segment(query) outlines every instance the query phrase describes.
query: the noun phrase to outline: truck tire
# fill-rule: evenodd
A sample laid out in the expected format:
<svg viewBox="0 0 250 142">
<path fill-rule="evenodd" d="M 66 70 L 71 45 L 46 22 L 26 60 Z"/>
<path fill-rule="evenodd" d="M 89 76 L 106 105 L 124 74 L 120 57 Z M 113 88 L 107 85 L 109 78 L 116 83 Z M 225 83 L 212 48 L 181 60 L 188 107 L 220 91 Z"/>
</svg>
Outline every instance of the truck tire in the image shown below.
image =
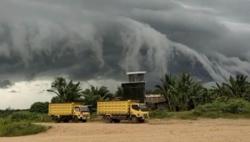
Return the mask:
<svg viewBox="0 0 250 142">
<path fill-rule="evenodd" d="M 81 119 L 82 120 L 80 121 L 84 123 L 88 121 L 85 119 Z"/>
<path fill-rule="evenodd" d="M 68 123 L 71 119 L 72 121 L 72 117 L 70 116 L 63 116 L 59 118 L 61 119 L 60 120 L 65 123 Z"/>
<path fill-rule="evenodd" d="M 138 118 L 136 116 L 132 116 L 131 121 L 133 123 L 138 123 Z"/>
<path fill-rule="evenodd" d="M 113 119 L 113 122 L 116 123 L 120 123 L 120 119 Z"/>
<path fill-rule="evenodd" d="M 52 116 L 52 120 L 57 123 L 60 123 L 61 122 L 60 117 L 56 116 Z"/>
<path fill-rule="evenodd" d="M 104 121 L 107 123 L 112 123 L 112 118 L 109 116 L 104 116 Z"/>
<path fill-rule="evenodd" d="M 144 123 L 146 121 L 143 119 L 138 119 L 139 124 L 140 123 Z"/>
<path fill-rule="evenodd" d="M 77 123 L 78 122 L 78 118 L 75 116 L 73 116 L 71 122 Z"/>
</svg>

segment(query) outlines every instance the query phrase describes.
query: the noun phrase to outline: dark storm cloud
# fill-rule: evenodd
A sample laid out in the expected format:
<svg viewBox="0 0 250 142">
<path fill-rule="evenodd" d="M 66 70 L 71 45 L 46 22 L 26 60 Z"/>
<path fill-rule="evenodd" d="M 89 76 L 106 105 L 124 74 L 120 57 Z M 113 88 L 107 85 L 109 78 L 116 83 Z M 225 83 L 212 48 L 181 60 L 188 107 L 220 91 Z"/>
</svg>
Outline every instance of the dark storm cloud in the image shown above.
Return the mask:
<svg viewBox="0 0 250 142">
<path fill-rule="evenodd" d="M 3 80 L 1 81 L 0 79 L 0 88 L 7 88 L 13 85 L 13 83 L 11 81 L 7 80 Z"/>
<path fill-rule="evenodd" d="M 58 75 L 67 75 L 71 78 L 84 80 L 98 77 L 119 79 L 124 72 L 138 70 L 147 70 L 149 79 L 160 77 L 164 72 L 190 72 L 194 75 L 206 81 L 213 80 L 221 81 L 230 75 L 239 73 L 250 74 L 250 51 L 249 47 L 250 29 L 249 11 L 248 6 L 250 2 L 241 0 L 236 2 L 232 0 L 219 0 L 204 2 L 193 0 L 188 1 L 180 0 L 126 0 L 76 0 L 72 1 L 64 0 L 2 0 L 0 3 L 0 77 L 7 79 L 30 79 L 41 76 L 52 77 Z"/>
</svg>

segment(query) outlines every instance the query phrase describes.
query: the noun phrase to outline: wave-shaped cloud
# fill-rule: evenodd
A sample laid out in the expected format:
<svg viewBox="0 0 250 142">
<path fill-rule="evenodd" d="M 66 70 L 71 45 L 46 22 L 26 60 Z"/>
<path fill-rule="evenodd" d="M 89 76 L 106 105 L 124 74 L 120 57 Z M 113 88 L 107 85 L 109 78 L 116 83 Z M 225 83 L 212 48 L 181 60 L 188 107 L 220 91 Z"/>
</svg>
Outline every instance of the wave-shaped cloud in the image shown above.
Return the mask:
<svg viewBox="0 0 250 142">
<path fill-rule="evenodd" d="M 250 74 L 250 51 L 249 46 L 250 28 L 250 20 L 245 14 L 250 11 L 244 6 L 250 2 L 244 1 L 237 2 L 238 7 L 235 6 L 233 1 L 216 0 L 212 2 L 206 2 L 202 3 L 194 0 L 188 2 L 180 0 L 176 1 L 170 0 L 130 0 L 126 1 L 118 0 L 104 0 L 100 1 L 96 0 L 76 0 L 72 1 L 64 0 L 2 0 L 0 3 L 0 77 L 5 79 L 18 80 L 24 80 L 31 79 L 35 77 L 53 77 L 59 75 L 66 75 L 74 79 L 86 80 L 98 77 L 105 78 L 120 79 L 123 72 L 137 70 L 146 70 L 148 73 L 148 79 L 159 78 L 166 72 L 179 73 L 185 71 L 189 72 L 205 81 L 222 81 L 230 75 L 241 73 L 248 75 Z"/>
</svg>

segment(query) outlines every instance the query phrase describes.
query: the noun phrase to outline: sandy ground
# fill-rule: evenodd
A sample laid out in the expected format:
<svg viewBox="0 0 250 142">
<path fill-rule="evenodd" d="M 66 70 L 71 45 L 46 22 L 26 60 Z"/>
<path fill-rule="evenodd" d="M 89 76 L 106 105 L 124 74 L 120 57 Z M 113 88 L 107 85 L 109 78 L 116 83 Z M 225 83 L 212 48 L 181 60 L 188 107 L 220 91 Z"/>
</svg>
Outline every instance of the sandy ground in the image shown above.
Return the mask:
<svg viewBox="0 0 250 142">
<path fill-rule="evenodd" d="M 250 120 L 238 119 L 240 120 L 228 120 L 224 119 L 208 120 L 204 119 L 202 120 L 153 120 L 148 123 L 142 124 L 130 124 L 126 123 L 114 124 L 109 124 L 98 122 L 83 123 L 53 124 L 45 124 L 53 127 L 47 132 L 31 136 L 18 137 L 10 138 L 0 138 L 0 142 L 250 142 Z"/>
</svg>

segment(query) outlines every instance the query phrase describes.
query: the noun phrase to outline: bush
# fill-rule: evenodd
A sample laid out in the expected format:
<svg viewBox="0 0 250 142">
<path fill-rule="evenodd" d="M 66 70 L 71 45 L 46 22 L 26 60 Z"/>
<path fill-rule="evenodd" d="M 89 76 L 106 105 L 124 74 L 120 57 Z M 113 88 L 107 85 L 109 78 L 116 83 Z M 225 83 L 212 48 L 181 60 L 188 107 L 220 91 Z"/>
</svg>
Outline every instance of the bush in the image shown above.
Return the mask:
<svg viewBox="0 0 250 142">
<path fill-rule="evenodd" d="M 21 136 L 26 135 L 35 134 L 46 131 L 48 128 L 48 127 L 35 124 L 30 123 L 32 122 L 24 121 L 14 122 L 9 119 L 0 119 L 0 136 L 8 136 L 6 137 L 14 136 Z"/>
<path fill-rule="evenodd" d="M 28 111 L 18 111 L 20 112 L 15 112 L 10 115 L 9 116 L 8 118 L 13 121 L 24 121 L 39 122 L 50 122 L 51 120 L 51 119 L 47 114 L 33 113 L 32 113 Z"/>
<path fill-rule="evenodd" d="M 250 113 L 250 103 L 248 101 L 241 99 L 233 99 L 229 100 L 226 104 L 225 102 L 225 106 L 222 110 L 223 112 L 236 114 L 245 113 Z"/>
<path fill-rule="evenodd" d="M 216 118 L 217 117 L 221 117 L 226 114 L 250 114 L 250 103 L 247 101 L 243 99 L 231 99 L 227 101 L 217 101 L 219 100 L 212 102 L 214 103 L 204 104 L 206 105 L 199 106 L 195 109 L 193 113 L 196 115 L 201 116 Z"/>
<path fill-rule="evenodd" d="M 10 115 L 9 118 L 14 121 L 22 121 L 27 120 L 28 121 L 37 120 L 38 118 L 36 114 L 28 112 L 29 111 L 19 111 L 21 112 L 16 112 Z"/>
<path fill-rule="evenodd" d="M 156 110 L 151 112 L 150 113 L 150 117 L 153 118 L 160 118 L 158 119 L 162 118 L 166 118 L 170 117 L 170 114 L 168 110 Z"/>
<path fill-rule="evenodd" d="M 157 110 L 150 112 L 150 117 L 153 118 L 159 118 L 157 119 L 168 118 L 183 119 L 197 119 L 197 117 L 191 112 L 193 111 L 189 111 L 175 112 L 170 112 L 167 110 Z"/>
<path fill-rule="evenodd" d="M 48 107 L 49 103 L 47 102 L 37 102 L 33 104 L 32 104 L 30 108 L 30 112 L 43 113 L 48 113 Z"/>
<path fill-rule="evenodd" d="M 9 108 L 8 109 L 2 110 L 0 110 L 0 118 L 8 117 L 10 115 L 15 111 Z"/>
</svg>

